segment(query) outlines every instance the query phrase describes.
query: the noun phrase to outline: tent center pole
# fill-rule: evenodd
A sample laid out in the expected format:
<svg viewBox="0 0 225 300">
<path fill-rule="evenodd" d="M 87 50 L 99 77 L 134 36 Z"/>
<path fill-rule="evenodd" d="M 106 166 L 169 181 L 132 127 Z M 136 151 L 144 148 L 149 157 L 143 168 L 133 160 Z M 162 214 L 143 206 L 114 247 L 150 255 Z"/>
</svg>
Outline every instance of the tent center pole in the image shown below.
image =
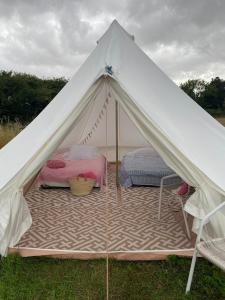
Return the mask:
<svg viewBox="0 0 225 300">
<path fill-rule="evenodd" d="M 118 132 L 118 103 L 116 99 L 115 101 L 115 121 L 116 137 L 116 185 L 118 188 L 119 184 L 119 178 L 118 174 L 119 170 L 119 161 L 118 144 L 118 135 L 119 137 Z"/>
</svg>

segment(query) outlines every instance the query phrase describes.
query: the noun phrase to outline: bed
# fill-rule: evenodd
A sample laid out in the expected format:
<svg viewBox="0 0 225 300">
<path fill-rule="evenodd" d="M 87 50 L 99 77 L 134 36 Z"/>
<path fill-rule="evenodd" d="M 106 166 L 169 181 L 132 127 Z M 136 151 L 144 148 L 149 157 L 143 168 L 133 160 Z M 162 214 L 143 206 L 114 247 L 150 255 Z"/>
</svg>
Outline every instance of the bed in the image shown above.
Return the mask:
<svg viewBox="0 0 225 300">
<path fill-rule="evenodd" d="M 130 152 L 123 156 L 121 163 L 120 171 L 119 176 L 121 185 L 127 188 L 134 185 L 141 186 L 160 186 L 160 181 L 163 176 L 174 174 L 174 171 L 168 167 L 160 156 L 151 146 L 147 148 L 143 148 Z M 165 185 L 172 185 L 179 184 L 183 181 L 178 177 L 173 178 L 169 179 L 165 182 Z"/>
<path fill-rule="evenodd" d="M 71 177 L 77 176 L 80 174 L 90 173 L 90 172 L 94 174 L 96 178 L 96 183 L 95 187 L 103 188 L 105 183 L 106 169 L 106 160 L 104 156 L 100 154 L 96 155 L 94 158 L 88 159 L 67 159 L 64 152 L 60 154 L 56 154 L 51 157 L 51 161 L 57 161 L 64 162 L 65 167 L 55 168 L 50 168 L 47 161 L 46 163 L 40 172 L 37 179 L 38 185 L 44 187 L 69 187 L 68 179 Z"/>
</svg>

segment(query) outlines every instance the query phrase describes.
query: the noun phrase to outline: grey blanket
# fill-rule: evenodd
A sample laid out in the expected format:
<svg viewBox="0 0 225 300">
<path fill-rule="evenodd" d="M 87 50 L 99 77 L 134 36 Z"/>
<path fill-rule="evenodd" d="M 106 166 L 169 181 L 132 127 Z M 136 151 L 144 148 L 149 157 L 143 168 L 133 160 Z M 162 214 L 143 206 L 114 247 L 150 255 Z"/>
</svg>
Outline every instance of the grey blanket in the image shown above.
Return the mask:
<svg viewBox="0 0 225 300">
<path fill-rule="evenodd" d="M 127 153 L 123 158 L 121 163 L 120 174 L 120 181 L 123 186 L 128 187 L 135 185 L 146 185 L 159 186 L 161 178 L 168 175 L 174 174 L 174 171 L 169 168 L 160 156 L 151 146 L 147 148 L 143 148 Z M 181 179 L 179 178 L 172 178 L 174 179 L 167 180 L 166 184 L 173 184 L 180 183 Z"/>
</svg>

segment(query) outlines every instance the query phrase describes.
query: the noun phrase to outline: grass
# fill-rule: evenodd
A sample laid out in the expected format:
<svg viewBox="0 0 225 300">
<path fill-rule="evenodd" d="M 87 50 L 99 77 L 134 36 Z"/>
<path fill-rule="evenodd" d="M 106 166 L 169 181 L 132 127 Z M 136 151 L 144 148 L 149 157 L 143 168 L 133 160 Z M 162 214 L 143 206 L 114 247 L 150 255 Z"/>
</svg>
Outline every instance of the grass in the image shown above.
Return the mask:
<svg viewBox="0 0 225 300">
<path fill-rule="evenodd" d="M 0 148 L 1 148 L 5 145 L 21 131 L 23 127 L 19 122 L 16 122 L 12 123 L 9 122 L 5 123 L 0 123 Z"/>
<path fill-rule="evenodd" d="M 103 300 L 106 296 L 105 283 L 106 267 L 105 260 L 94 260 L 90 261 L 74 260 L 62 260 L 47 258 L 23 258 L 16 256 L 10 256 L 2 260 L 0 267 L 0 299 L 9 300 L 13 299 L 20 300 L 56 299 L 93 300 Z M 109 299 L 112 300 L 173 300 L 180 300 L 184 299 L 191 300 L 225 300 L 225 274 L 221 271 L 203 259 L 198 259 L 192 290 L 190 294 L 185 296 L 184 292 L 188 273 L 190 265 L 190 259 L 179 258 L 173 256 L 167 261 L 155 262 L 157 261 L 145 262 L 132 262 L 109 260 Z"/>
<path fill-rule="evenodd" d="M 97 261 L 60 260 L 44 258 L 23 258 L 16 256 L 10 256 L 2 260 L 0 276 L 0 299 L 3 300 L 14 299 L 12 300 L 51 299 L 104 299 L 105 291 L 104 283 L 105 281 L 105 262 L 101 260 Z"/>
<path fill-rule="evenodd" d="M 220 122 L 224 127 L 225 125 L 225 117 L 218 117 L 216 118 L 218 122 Z"/>
</svg>

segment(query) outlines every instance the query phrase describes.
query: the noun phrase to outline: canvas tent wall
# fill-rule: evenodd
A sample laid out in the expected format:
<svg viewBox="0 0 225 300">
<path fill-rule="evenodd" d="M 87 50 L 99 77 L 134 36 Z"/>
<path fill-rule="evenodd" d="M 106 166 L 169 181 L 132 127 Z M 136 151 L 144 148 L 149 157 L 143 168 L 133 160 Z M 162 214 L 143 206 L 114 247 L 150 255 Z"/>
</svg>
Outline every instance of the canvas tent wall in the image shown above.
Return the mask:
<svg viewBox="0 0 225 300">
<path fill-rule="evenodd" d="M 195 187 L 196 191 L 189 200 L 186 206 L 186 210 L 196 217 L 193 230 L 197 229 L 199 219 L 209 210 L 225 199 L 225 129 L 187 96 L 143 53 L 130 36 L 115 20 L 98 43 L 95 49 L 78 71 L 63 89 L 38 117 L 14 139 L 0 151 L 1 172 L 0 181 L 0 252 L 3 256 L 7 251 L 7 247 L 15 245 L 22 235 L 31 225 L 31 216 L 22 192 L 23 185 L 38 171 L 49 156 L 62 142 L 64 138 L 74 126 L 80 122 L 87 106 L 100 92 L 102 86 L 107 77 L 112 95 L 133 122 L 145 139 L 152 144 L 172 169 L 191 185 Z M 223 210 L 217 218 L 212 220 L 211 225 L 215 235 L 224 234 L 223 230 L 225 223 L 225 213 Z M 107 72 L 107 66 L 112 66 L 112 75 Z"/>
</svg>

